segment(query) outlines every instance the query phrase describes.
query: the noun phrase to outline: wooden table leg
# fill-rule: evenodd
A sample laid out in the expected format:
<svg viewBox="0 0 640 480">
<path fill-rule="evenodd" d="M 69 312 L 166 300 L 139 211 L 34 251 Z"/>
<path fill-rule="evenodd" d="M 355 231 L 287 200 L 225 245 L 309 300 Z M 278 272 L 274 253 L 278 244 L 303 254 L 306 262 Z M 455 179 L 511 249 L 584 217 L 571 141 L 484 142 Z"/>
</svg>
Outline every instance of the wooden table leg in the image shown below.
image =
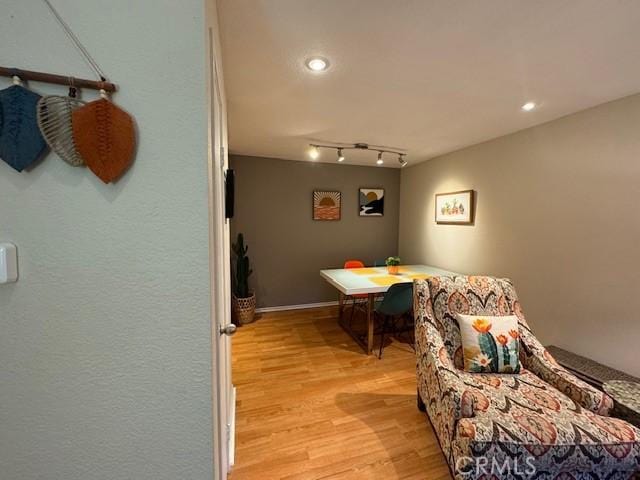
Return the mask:
<svg viewBox="0 0 640 480">
<path fill-rule="evenodd" d="M 367 354 L 371 355 L 373 347 L 374 321 L 374 311 L 375 294 L 368 293 L 367 318 L 368 329 L 367 334 Z"/>
<path fill-rule="evenodd" d="M 341 292 L 339 292 L 339 320 L 341 323 L 343 319 L 344 299 L 345 297 L 343 293 Z"/>
</svg>

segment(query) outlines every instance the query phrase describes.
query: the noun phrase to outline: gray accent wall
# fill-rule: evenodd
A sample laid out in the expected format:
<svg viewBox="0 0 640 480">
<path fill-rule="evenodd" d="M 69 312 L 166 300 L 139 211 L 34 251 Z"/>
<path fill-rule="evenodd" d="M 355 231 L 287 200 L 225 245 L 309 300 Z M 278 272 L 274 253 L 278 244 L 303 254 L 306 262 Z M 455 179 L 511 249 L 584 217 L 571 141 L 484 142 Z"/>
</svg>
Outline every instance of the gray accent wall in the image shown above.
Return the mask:
<svg viewBox="0 0 640 480">
<path fill-rule="evenodd" d="M 640 375 L 640 365 L 636 351 L 640 342 L 640 259 L 637 252 L 640 239 L 640 217 L 638 209 L 640 194 L 640 95 L 635 95 L 437 158 L 403 170 L 401 181 L 400 254 L 406 261 L 430 264 L 453 271 L 511 277 L 514 281 L 530 324 L 543 343 L 551 343 L 635 375 Z M 474 226 L 436 225 L 434 219 L 434 195 L 438 192 L 474 189 L 477 193 L 477 210 Z"/>
<path fill-rule="evenodd" d="M 251 278 L 251 286 L 256 290 L 258 307 L 293 305 L 332 301 L 337 299 L 337 291 L 320 278 L 319 271 L 325 268 L 341 268 L 346 259 L 359 259 L 368 264 L 398 253 L 398 226 L 400 169 L 356 166 L 231 155 L 230 162 L 236 173 L 236 206 L 235 217 L 231 223 L 232 242 L 239 231 L 244 234 L 254 272 Z M 337 190 L 342 192 L 342 214 L 340 221 L 313 221 L 312 216 L 312 194 L 313 190 Z M 358 212 L 358 191 L 359 187 L 381 187 L 385 189 L 385 209 L 383 217 L 359 217 Z"/>
</svg>

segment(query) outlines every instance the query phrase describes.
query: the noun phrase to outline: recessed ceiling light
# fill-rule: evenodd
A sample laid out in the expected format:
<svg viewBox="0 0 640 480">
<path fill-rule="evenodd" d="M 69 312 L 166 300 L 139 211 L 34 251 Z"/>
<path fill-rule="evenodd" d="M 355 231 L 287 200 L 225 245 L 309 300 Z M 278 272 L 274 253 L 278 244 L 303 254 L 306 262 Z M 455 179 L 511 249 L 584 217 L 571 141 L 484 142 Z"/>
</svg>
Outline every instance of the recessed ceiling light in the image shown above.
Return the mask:
<svg viewBox="0 0 640 480">
<path fill-rule="evenodd" d="M 324 71 L 328 68 L 329 64 L 328 60 L 324 58 L 320 57 L 313 57 L 308 59 L 305 63 L 307 67 L 311 70 L 315 72 L 320 72 Z"/>
<path fill-rule="evenodd" d="M 382 152 L 379 152 L 377 162 L 375 162 L 379 165 L 383 164 L 384 163 L 382 157 Z"/>
<path fill-rule="evenodd" d="M 309 151 L 309 154 L 310 158 L 314 160 L 318 158 L 320 154 L 319 150 L 317 147 L 313 146 Z"/>
<path fill-rule="evenodd" d="M 523 105 L 522 105 L 521 109 L 528 112 L 534 110 L 536 107 L 536 103 L 532 102 L 528 102 Z"/>
</svg>

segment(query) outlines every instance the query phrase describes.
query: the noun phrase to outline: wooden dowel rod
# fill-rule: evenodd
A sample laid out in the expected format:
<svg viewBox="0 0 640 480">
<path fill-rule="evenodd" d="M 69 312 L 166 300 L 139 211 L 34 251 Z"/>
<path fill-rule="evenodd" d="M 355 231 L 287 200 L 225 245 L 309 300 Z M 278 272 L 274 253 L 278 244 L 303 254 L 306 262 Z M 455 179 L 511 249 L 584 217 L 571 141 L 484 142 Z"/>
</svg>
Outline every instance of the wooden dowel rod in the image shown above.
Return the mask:
<svg viewBox="0 0 640 480">
<path fill-rule="evenodd" d="M 87 88 L 97 90 L 103 89 L 108 92 L 114 92 L 118 89 L 115 84 L 108 82 L 103 82 L 59 75 L 39 72 L 30 71 L 13 68 L 0 67 L 0 76 L 9 77 L 17 76 L 22 80 L 26 81 L 29 80 L 71 86 L 71 78 L 75 87 L 80 88 Z"/>
</svg>

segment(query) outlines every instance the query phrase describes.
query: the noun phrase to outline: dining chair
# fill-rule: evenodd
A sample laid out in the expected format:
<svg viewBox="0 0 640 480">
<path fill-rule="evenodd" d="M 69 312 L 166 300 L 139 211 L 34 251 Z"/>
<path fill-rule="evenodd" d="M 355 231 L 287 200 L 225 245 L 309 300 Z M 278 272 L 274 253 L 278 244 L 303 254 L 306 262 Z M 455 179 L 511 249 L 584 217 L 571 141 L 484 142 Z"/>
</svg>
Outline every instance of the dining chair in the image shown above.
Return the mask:
<svg viewBox="0 0 640 480">
<path fill-rule="evenodd" d="M 397 283 L 390 286 L 380 303 L 374 307 L 376 315 L 382 317 L 382 327 L 379 354 L 379 359 L 381 359 L 384 346 L 385 333 L 395 332 L 395 322 L 397 318 L 403 316 L 412 310 L 413 304 L 413 283 L 407 282 L 403 283 Z"/>
<path fill-rule="evenodd" d="M 356 308 L 363 310 L 367 304 L 368 296 L 367 294 L 354 294 L 356 295 L 346 296 L 345 301 L 352 300 L 351 309 L 351 313 L 349 323 L 350 326 L 353 321 L 354 312 Z M 343 267 L 344 269 L 365 268 L 364 262 L 360 260 L 346 260 Z"/>
<path fill-rule="evenodd" d="M 346 260 L 343 267 L 345 269 L 360 268 L 364 268 L 365 266 L 363 262 L 359 260 Z"/>
</svg>

